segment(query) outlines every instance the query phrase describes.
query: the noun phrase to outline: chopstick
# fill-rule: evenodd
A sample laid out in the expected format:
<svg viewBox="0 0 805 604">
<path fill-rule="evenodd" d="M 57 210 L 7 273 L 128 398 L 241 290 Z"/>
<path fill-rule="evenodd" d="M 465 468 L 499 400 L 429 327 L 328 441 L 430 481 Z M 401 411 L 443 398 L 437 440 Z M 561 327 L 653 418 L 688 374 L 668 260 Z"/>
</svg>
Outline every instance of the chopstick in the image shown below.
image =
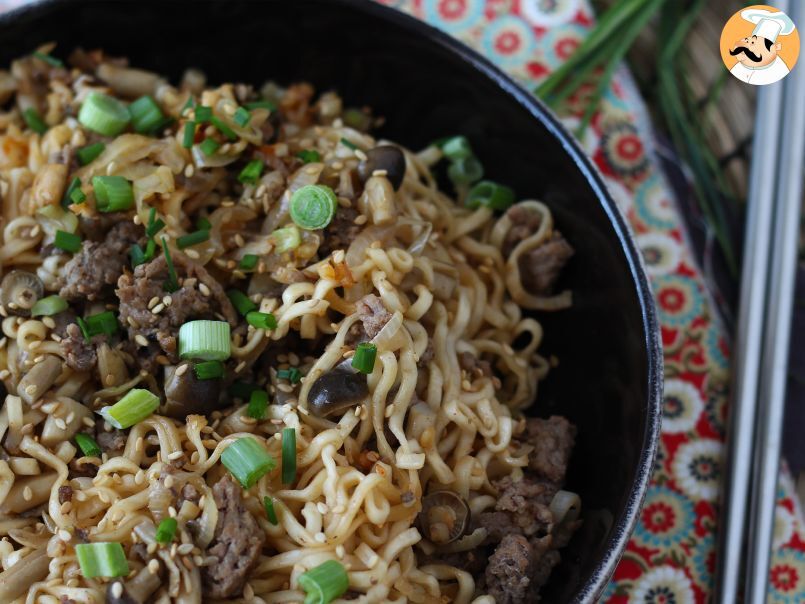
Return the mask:
<svg viewBox="0 0 805 604">
<path fill-rule="evenodd" d="M 774 525 L 774 519 L 780 459 L 791 321 L 795 283 L 805 152 L 805 70 L 795 68 L 783 82 L 783 109 L 781 117 L 782 131 L 777 164 L 775 221 L 771 270 L 762 355 L 762 369 L 759 392 L 752 483 L 752 492 L 746 566 L 747 580 L 744 602 L 748 604 L 765 604 L 768 591 L 768 575 Z M 805 3 L 795 1 L 791 16 L 798 23 L 805 19 Z"/>
<path fill-rule="evenodd" d="M 753 431 L 755 423 L 760 364 L 760 343 L 763 327 L 766 290 L 768 279 L 774 187 L 778 150 L 778 136 L 781 126 L 782 86 L 759 87 L 753 149 L 764 151 L 754 153 L 750 171 L 746 229 L 733 369 L 733 402 L 728 433 L 725 479 L 723 487 L 714 601 L 720 604 L 733 604 L 737 602 L 740 585 L 744 527 L 746 518 L 753 447 Z"/>
</svg>

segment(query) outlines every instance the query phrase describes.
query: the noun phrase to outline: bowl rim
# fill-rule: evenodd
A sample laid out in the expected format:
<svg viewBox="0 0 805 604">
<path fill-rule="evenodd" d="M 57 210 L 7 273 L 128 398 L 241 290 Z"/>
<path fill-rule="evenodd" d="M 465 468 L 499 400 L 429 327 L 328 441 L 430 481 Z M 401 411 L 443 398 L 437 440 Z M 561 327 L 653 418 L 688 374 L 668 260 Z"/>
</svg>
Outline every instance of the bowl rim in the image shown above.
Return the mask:
<svg viewBox="0 0 805 604">
<path fill-rule="evenodd" d="M 331 4 L 345 6 L 397 26 L 414 35 L 427 38 L 430 42 L 457 56 L 482 76 L 490 80 L 541 124 L 560 144 L 591 188 L 614 230 L 628 265 L 640 308 L 647 358 L 647 386 L 646 417 L 641 454 L 631 491 L 625 507 L 615 522 L 605 548 L 605 553 L 573 597 L 573 602 L 586 603 L 595 601 L 601 594 L 624 552 L 636 524 L 649 487 L 659 440 L 662 414 L 663 374 L 663 356 L 655 300 L 648 280 L 643 257 L 637 246 L 632 232 L 622 212 L 613 199 L 599 170 L 584 152 L 577 141 L 547 106 L 488 59 L 456 38 L 405 12 L 373 0 L 325 0 Z M 36 18 L 40 12 L 43 18 L 52 5 L 77 4 L 79 0 L 35 0 L 0 14 L 0 26 L 5 26 L 22 17 Z M 82 0 L 88 5 L 92 0 Z"/>
</svg>

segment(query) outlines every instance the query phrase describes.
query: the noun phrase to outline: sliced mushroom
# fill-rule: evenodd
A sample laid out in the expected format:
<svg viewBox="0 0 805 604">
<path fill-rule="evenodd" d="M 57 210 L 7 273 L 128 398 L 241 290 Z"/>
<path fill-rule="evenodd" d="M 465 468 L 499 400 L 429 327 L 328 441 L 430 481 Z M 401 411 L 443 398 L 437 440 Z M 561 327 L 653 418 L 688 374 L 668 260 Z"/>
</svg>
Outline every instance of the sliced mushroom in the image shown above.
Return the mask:
<svg viewBox="0 0 805 604">
<path fill-rule="evenodd" d="M 188 366 L 181 375 L 177 375 L 176 368 L 166 368 L 165 388 L 166 402 L 163 408 L 162 413 L 170 417 L 181 420 L 192 414 L 207 414 L 218 408 L 221 389 L 221 379 L 198 380 L 192 367 Z"/>
<path fill-rule="evenodd" d="M 23 316 L 30 316 L 30 311 L 34 304 L 42 297 L 44 289 L 42 281 L 34 274 L 24 270 L 15 270 L 8 273 L 0 283 L 0 303 L 12 314 Z"/>
<path fill-rule="evenodd" d="M 158 588 L 162 584 L 162 579 L 158 573 L 152 574 L 151 570 L 146 566 L 141 569 L 134 577 L 124 582 L 120 580 L 109 582 L 106 593 L 106 600 L 107 604 L 145 604 L 149 598 Z"/>
<path fill-rule="evenodd" d="M 365 375 L 348 369 L 343 362 L 342 364 L 317 379 L 311 387 L 307 397 L 310 411 L 318 417 L 326 417 L 344 412 L 362 402 L 368 395 L 368 387 Z"/>
<path fill-rule="evenodd" d="M 43 396 L 54 383 L 61 373 L 62 369 L 62 364 L 60 359 L 54 355 L 46 355 L 44 359 L 34 365 L 21 379 L 18 386 L 18 396 L 29 405 Z"/>
<path fill-rule="evenodd" d="M 471 515 L 470 509 L 466 501 L 459 495 L 452 491 L 438 491 L 429 494 L 423 498 L 421 511 L 418 516 L 418 523 L 424 535 L 435 544 L 442 545 L 456 541 L 464 535 L 470 523 Z"/>
<path fill-rule="evenodd" d="M 361 161 L 358 167 L 358 173 L 362 181 L 365 182 L 372 176 L 374 172 L 379 170 L 384 171 L 386 177 L 392 185 L 394 190 L 399 190 L 405 174 L 406 168 L 406 161 L 403 152 L 397 147 L 393 145 L 380 145 L 366 152 L 367 160 Z"/>
</svg>

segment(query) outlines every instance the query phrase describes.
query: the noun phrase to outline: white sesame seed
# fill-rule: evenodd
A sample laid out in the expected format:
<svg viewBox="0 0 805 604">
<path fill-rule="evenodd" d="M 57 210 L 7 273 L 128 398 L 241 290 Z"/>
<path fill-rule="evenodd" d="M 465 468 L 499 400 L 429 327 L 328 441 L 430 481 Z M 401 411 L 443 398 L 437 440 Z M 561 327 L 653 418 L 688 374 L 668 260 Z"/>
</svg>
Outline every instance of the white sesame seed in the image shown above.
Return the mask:
<svg viewBox="0 0 805 604">
<path fill-rule="evenodd" d="M 150 574 L 154 575 L 158 573 L 159 571 L 159 564 L 157 560 L 153 559 L 149 561 L 148 566 L 148 570 Z"/>
<path fill-rule="evenodd" d="M 314 537 L 315 540 L 320 543 L 325 543 L 326 541 L 326 537 L 324 533 L 320 532 L 318 532 Z"/>
<path fill-rule="evenodd" d="M 345 550 L 342 544 L 335 547 L 335 552 L 338 558 L 343 558 L 345 554 Z"/>
<path fill-rule="evenodd" d="M 67 426 L 64 420 L 60 418 L 55 419 L 55 423 L 59 429 L 64 430 L 66 430 Z"/>
<path fill-rule="evenodd" d="M 111 594 L 114 598 L 121 598 L 123 591 L 123 584 L 118 581 L 113 583 L 110 590 Z"/>
<path fill-rule="evenodd" d="M 107 175 L 112 175 L 116 168 L 116 165 L 114 161 L 112 161 L 107 165 L 106 172 Z"/>
<path fill-rule="evenodd" d="M 242 361 L 236 366 L 235 371 L 236 373 L 240 373 L 246 366 L 246 362 L 244 361 Z"/>
<path fill-rule="evenodd" d="M 205 296 L 210 296 L 211 292 L 209 288 L 206 284 L 202 283 L 199 283 L 199 291 Z"/>
<path fill-rule="evenodd" d="M 11 372 L 7 369 L 3 369 L 0 373 L 0 379 L 4 380 L 8 378 L 11 374 Z"/>
<path fill-rule="evenodd" d="M 65 542 L 70 542 L 72 538 L 72 537 L 71 533 L 66 530 L 62 529 L 58 531 L 59 540 L 60 539 Z"/>
<path fill-rule="evenodd" d="M 159 303 L 150 311 L 154 314 L 159 314 L 165 308 L 165 304 Z"/>
<path fill-rule="evenodd" d="M 234 238 L 235 242 L 238 247 L 243 247 L 245 244 L 244 238 L 238 233 L 237 233 Z"/>
<path fill-rule="evenodd" d="M 195 169 L 193 164 L 192 163 L 187 165 L 184 171 L 184 175 L 188 178 L 190 178 L 193 176 Z"/>
<path fill-rule="evenodd" d="M 135 337 L 135 342 L 139 345 L 145 347 L 147 347 L 149 343 L 147 339 L 142 335 L 138 333 Z"/>
<path fill-rule="evenodd" d="M 33 494 L 31 489 L 30 486 L 26 486 L 23 490 L 23 497 L 25 501 L 29 501 L 33 498 Z"/>
<path fill-rule="evenodd" d="M 149 301 L 146 307 L 150 310 L 151 309 L 159 303 L 159 297 L 157 296 L 153 296 Z"/>
<path fill-rule="evenodd" d="M 166 306 L 170 306 L 172 303 L 172 297 L 168 295 L 167 295 L 162 298 L 162 303 Z"/>
</svg>

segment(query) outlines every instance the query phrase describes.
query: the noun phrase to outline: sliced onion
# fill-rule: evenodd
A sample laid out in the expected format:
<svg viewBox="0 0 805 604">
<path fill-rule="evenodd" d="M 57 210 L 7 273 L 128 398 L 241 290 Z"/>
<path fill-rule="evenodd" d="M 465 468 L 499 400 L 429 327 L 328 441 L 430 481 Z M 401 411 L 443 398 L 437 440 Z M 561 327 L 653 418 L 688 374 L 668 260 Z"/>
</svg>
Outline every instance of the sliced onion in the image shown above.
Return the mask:
<svg viewBox="0 0 805 604">
<path fill-rule="evenodd" d="M 372 340 L 377 347 L 379 353 L 388 350 L 397 350 L 405 344 L 405 335 L 402 330 L 403 320 L 402 312 L 396 311 L 388 322 Z"/>
<path fill-rule="evenodd" d="M 49 205 L 41 208 L 37 211 L 38 221 L 44 231 L 49 239 L 53 238 L 59 230 L 70 233 L 75 233 L 78 227 L 78 219 L 76 215 L 63 209 L 60 205 Z"/>
<path fill-rule="evenodd" d="M 216 153 L 208 157 L 200 148 L 199 145 L 194 145 L 192 149 L 192 153 L 195 165 L 201 168 L 227 166 L 235 161 L 240 157 L 237 155 L 233 155 Z"/>
<path fill-rule="evenodd" d="M 349 246 L 345 256 L 348 266 L 353 267 L 359 266 L 365 259 L 365 251 L 374 241 L 378 241 L 385 246 L 394 230 L 394 226 L 381 227 L 371 226 L 361 231 Z"/>
<path fill-rule="evenodd" d="M 554 496 L 549 506 L 555 524 L 559 524 L 565 522 L 573 522 L 579 517 L 581 510 L 581 500 L 578 494 L 574 492 L 559 490 Z"/>
</svg>

